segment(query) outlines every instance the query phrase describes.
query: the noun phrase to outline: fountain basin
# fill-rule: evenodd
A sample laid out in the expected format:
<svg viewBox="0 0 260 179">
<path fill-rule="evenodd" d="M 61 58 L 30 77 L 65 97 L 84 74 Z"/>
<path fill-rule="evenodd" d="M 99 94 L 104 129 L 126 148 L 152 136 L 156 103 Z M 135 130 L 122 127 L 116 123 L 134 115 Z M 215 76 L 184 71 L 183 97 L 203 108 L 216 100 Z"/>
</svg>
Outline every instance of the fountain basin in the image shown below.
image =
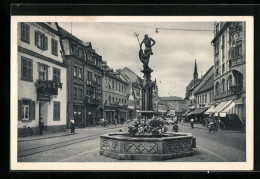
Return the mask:
<svg viewBox="0 0 260 179">
<path fill-rule="evenodd" d="M 124 133 L 120 132 L 118 133 L 114 133 L 106 134 L 101 136 L 100 145 L 100 154 L 108 157 L 117 159 L 122 160 L 146 160 L 150 161 L 157 160 L 163 160 L 189 156 L 193 155 L 192 144 L 193 137 L 191 133 L 173 133 L 167 132 L 160 136 L 152 136 L 148 135 L 136 136 L 130 136 L 129 133 Z"/>
</svg>

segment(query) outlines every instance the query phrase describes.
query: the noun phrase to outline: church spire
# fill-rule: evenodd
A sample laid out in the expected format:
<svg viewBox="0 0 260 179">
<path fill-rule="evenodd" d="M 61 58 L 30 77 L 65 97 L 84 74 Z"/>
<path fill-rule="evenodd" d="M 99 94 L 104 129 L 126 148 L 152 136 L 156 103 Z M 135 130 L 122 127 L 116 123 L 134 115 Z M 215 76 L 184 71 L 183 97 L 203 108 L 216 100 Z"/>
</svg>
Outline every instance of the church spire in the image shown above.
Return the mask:
<svg viewBox="0 0 260 179">
<path fill-rule="evenodd" d="M 198 74 L 197 69 L 196 58 L 195 60 L 195 64 L 194 69 L 193 77 L 194 81 L 196 79 L 198 79 Z"/>
</svg>

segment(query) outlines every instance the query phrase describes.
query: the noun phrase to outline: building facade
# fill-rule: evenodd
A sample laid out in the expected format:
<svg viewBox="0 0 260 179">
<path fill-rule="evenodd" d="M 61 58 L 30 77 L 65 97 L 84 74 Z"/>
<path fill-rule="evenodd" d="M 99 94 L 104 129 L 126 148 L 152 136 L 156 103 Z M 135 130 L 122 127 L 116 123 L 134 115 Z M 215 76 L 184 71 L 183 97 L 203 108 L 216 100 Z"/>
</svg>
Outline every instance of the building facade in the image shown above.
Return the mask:
<svg viewBox="0 0 260 179">
<path fill-rule="evenodd" d="M 129 95 L 128 100 L 128 115 L 129 113 L 128 119 L 132 119 L 137 118 L 141 115 L 140 113 L 142 102 L 142 83 L 142 79 L 131 70 L 128 68 L 126 67 L 121 70 L 118 70 L 119 74 L 120 72 L 120 77 L 126 81 L 127 81 L 128 85 L 127 90 L 127 94 Z"/>
<path fill-rule="evenodd" d="M 104 114 L 104 118 L 110 123 L 116 124 L 120 123 L 124 123 L 127 119 L 128 113 L 127 107 L 128 103 L 128 95 L 126 90 L 127 88 L 128 83 L 119 77 L 119 73 L 117 72 L 113 72 L 113 69 L 109 68 L 109 66 L 105 64 L 103 66 L 102 82 L 103 96 Z"/>
<path fill-rule="evenodd" d="M 214 37 L 212 41 L 212 44 L 214 48 L 214 67 L 215 71 L 214 78 L 214 92 L 215 102 L 220 103 L 230 101 L 235 105 L 228 111 L 223 112 L 223 117 L 227 114 L 236 114 L 242 121 L 246 120 L 245 110 L 246 106 L 246 42 L 246 26 L 245 22 L 215 22 L 214 29 Z M 221 113 L 215 114 L 217 117 Z"/>
<path fill-rule="evenodd" d="M 183 111 L 185 111 L 185 106 L 184 99 L 176 96 L 171 96 L 167 97 L 160 97 L 160 101 L 162 102 L 162 101 L 166 103 L 169 107 L 170 111 L 169 110 L 170 114 L 171 115 L 182 116 Z"/>
<path fill-rule="evenodd" d="M 207 72 L 202 77 L 200 82 L 194 90 L 195 97 L 196 101 L 196 108 L 206 108 L 211 107 L 214 103 L 214 66 L 211 66 Z"/>
<path fill-rule="evenodd" d="M 102 70 L 102 57 L 96 53 L 94 49 L 92 49 L 91 43 L 85 43 L 65 30 L 59 27 L 59 31 L 62 39 L 62 48 L 63 56 L 64 60 L 68 67 L 67 72 L 68 99 L 67 102 L 67 127 L 69 127 L 69 122 L 71 118 L 74 118 L 76 127 L 95 126 L 97 122 L 101 118 L 103 113 L 102 99 L 102 86 L 101 82 Z"/>
<path fill-rule="evenodd" d="M 22 22 L 18 24 L 18 99 L 18 133 L 20 133 L 21 129 L 26 125 L 30 126 L 33 130 L 33 134 L 39 134 L 39 121 L 41 118 L 45 126 L 45 132 L 57 132 L 66 131 L 66 113 L 67 105 L 66 107 L 67 99 L 67 69 L 60 52 L 61 48 L 60 43 L 60 37 L 58 31 L 57 23 L 49 22 L 46 23 Z"/>
</svg>

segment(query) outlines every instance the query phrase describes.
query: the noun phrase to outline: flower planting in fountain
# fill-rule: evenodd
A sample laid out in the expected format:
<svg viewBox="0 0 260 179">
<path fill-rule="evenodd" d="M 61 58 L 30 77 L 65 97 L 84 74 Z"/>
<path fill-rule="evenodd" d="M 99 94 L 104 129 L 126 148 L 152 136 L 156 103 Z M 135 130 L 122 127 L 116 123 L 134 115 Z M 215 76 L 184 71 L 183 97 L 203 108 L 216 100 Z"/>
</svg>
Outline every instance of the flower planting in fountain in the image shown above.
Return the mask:
<svg viewBox="0 0 260 179">
<path fill-rule="evenodd" d="M 132 122 L 131 123 L 128 127 L 128 133 L 129 131 L 130 135 L 135 136 L 136 134 L 143 135 L 147 134 L 152 135 L 159 136 L 168 131 L 168 128 L 164 126 L 165 122 L 163 119 L 159 118 L 153 118 L 151 119 L 146 119 L 148 120 L 142 119 L 136 119 Z"/>
</svg>

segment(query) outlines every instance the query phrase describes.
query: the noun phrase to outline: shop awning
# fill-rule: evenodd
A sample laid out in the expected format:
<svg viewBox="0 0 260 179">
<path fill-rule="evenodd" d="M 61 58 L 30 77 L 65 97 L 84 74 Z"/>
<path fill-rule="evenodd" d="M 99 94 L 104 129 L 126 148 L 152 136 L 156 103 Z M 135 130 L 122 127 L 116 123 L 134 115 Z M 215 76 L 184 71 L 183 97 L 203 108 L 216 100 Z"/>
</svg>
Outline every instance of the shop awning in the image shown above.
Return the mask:
<svg viewBox="0 0 260 179">
<path fill-rule="evenodd" d="M 223 107 L 227 102 L 226 101 L 224 102 L 219 103 L 221 104 L 217 104 L 219 105 L 215 107 L 211 112 L 211 113 L 215 113 L 215 116 L 218 116 L 218 113 L 215 111 L 217 111 Z"/>
<path fill-rule="evenodd" d="M 209 107 L 207 111 L 205 111 L 205 114 L 210 114 L 215 107 L 214 105 L 210 107 L 210 109 Z"/>
<path fill-rule="evenodd" d="M 224 105 L 214 112 L 217 113 L 221 111 L 231 104 L 233 101 L 231 100 L 232 101 L 227 101 Z"/>
<path fill-rule="evenodd" d="M 200 114 L 206 111 L 208 108 L 196 108 L 192 113 L 191 111 L 191 115 L 194 114 Z"/>
<path fill-rule="evenodd" d="M 232 101 L 230 101 L 230 103 L 223 108 L 219 112 L 220 117 L 226 117 L 226 114 L 230 114 L 234 113 L 234 108 L 236 105 L 243 104 L 243 101 L 241 97 L 240 99 Z"/>
</svg>

